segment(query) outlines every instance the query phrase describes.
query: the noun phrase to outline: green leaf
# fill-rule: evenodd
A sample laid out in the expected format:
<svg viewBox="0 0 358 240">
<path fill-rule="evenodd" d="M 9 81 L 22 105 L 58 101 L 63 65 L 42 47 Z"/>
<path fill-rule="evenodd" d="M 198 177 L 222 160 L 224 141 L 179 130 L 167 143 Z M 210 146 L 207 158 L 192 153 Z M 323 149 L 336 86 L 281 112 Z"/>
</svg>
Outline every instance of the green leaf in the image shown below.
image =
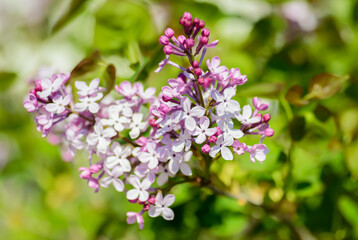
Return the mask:
<svg viewBox="0 0 358 240">
<path fill-rule="evenodd" d="M 358 160 L 357 162 L 358 156 L 358 143 L 357 141 L 354 143 L 349 145 L 346 150 L 346 163 L 347 167 L 351 174 L 353 178 L 358 179 Z"/>
<path fill-rule="evenodd" d="M 296 86 L 292 86 L 288 91 L 285 97 L 287 101 L 293 105 L 298 106 L 303 106 L 308 104 L 310 102 L 307 100 L 302 99 L 303 94 L 303 90 L 301 86 L 295 85 Z"/>
<path fill-rule="evenodd" d="M 104 92 L 104 96 L 106 96 L 113 88 L 115 84 L 116 80 L 116 70 L 113 64 L 109 64 L 107 67 L 103 76 L 104 81 L 106 85 L 106 91 Z"/>
<path fill-rule="evenodd" d="M 10 72 L 0 72 L 0 91 L 4 91 L 8 89 L 14 81 L 16 79 L 17 75 L 16 73 Z"/>
<path fill-rule="evenodd" d="M 292 139 L 296 141 L 298 141 L 302 139 L 305 134 L 305 130 L 306 122 L 304 117 L 300 116 L 295 116 L 293 120 L 291 121 L 290 126 L 290 134 Z"/>
<path fill-rule="evenodd" d="M 330 97 L 336 94 L 341 88 L 344 82 L 349 79 L 349 75 L 341 76 L 337 76 L 330 74 L 326 73 L 322 73 L 313 77 L 309 85 L 309 91 L 308 93 L 305 97 L 305 99 L 325 99 Z"/>
<path fill-rule="evenodd" d="M 66 11 L 55 24 L 50 32 L 55 33 L 61 29 L 67 24 L 75 17 L 78 15 L 82 7 L 88 0 L 72 0 L 70 4 L 70 5 Z"/>
</svg>

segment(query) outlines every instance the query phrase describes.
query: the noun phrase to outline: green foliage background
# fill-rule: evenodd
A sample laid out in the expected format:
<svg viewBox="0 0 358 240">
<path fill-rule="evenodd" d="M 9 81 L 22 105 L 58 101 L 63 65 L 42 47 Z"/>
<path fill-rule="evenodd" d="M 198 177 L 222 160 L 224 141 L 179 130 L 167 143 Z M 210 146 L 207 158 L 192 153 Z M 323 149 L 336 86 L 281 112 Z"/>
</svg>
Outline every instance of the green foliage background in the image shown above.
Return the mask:
<svg viewBox="0 0 358 240">
<path fill-rule="evenodd" d="M 17 1 L 2 0 L 0 6 L 0 239 L 243 239 L 358 239 L 358 39 L 358 1 L 316 0 L 307 1 L 318 19 L 318 27 L 306 33 L 284 19 L 281 9 L 287 1 L 275 0 L 217 0 L 178 1 L 120 0 L 77 0 L 57 1 L 53 0 Z M 167 66 L 160 74 L 152 72 L 164 56 L 157 40 L 167 25 L 180 32 L 178 20 L 185 10 L 206 21 L 206 25 L 211 31 L 210 40 L 220 39 L 218 47 L 208 52 L 207 57 L 220 56 L 222 63 L 229 67 L 239 67 L 249 81 L 239 89 L 237 98 L 243 106 L 250 97 L 259 96 L 270 102 L 271 124 L 276 136 L 265 141 L 271 152 L 263 164 L 252 164 L 246 156 L 238 156 L 232 161 L 217 160 L 212 167 L 229 193 L 245 195 L 249 201 L 231 199 L 188 184 L 174 186 L 173 191 L 177 197 L 174 208 L 176 216 L 173 222 L 145 217 L 145 230 L 139 230 L 137 225 L 126 225 L 126 211 L 136 209 L 125 201 L 124 195 L 112 189 L 102 189 L 96 195 L 78 176 L 78 167 L 86 165 L 85 154 L 80 154 L 72 164 L 61 161 L 60 151 L 40 136 L 31 117 L 22 106 L 22 100 L 29 88 L 27 82 L 41 66 L 51 66 L 62 72 L 69 72 L 82 59 L 98 48 L 106 61 L 113 63 L 117 70 L 117 82 L 126 79 L 144 81 L 145 86 L 155 86 L 158 90 L 166 84 L 167 79 L 176 76 L 178 70 Z M 333 75 L 320 75 L 311 82 L 313 77 L 325 72 Z"/>
</svg>

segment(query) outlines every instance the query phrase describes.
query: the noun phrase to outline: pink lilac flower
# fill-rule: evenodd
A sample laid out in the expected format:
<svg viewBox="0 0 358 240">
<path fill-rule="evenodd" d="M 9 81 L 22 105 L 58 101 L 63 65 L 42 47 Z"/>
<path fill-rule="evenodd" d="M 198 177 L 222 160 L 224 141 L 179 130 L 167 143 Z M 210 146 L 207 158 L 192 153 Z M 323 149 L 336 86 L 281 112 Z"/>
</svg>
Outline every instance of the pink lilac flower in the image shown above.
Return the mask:
<svg viewBox="0 0 358 240">
<path fill-rule="evenodd" d="M 106 153 L 110 144 L 110 138 L 114 137 L 116 135 L 116 131 L 112 128 L 108 128 L 104 129 L 102 124 L 101 123 L 97 123 L 94 127 L 94 131 L 88 135 L 86 140 L 89 145 L 96 146 L 97 151 L 101 153 Z"/>
<path fill-rule="evenodd" d="M 123 171 L 126 172 L 130 172 L 131 170 L 131 166 L 129 160 L 127 159 L 131 154 L 131 148 L 128 146 L 126 146 L 123 150 L 122 146 L 117 143 L 115 145 L 115 142 L 112 146 L 114 155 L 112 156 L 108 156 L 105 161 L 105 165 L 110 169 L 118 165 L 120 165 Z"/>
<path fill-rule="evenodd" d="M 71 99 L 71 97 L 70 95 L 66 95 L 65 97 L 58 95 L 52 100 L 53 102 L 54 103 L 50 103 L 45 106 L 45 109 L 50 112 L 52 113 L 59 114 L 63 113 L 66 109 L 66 106 L 70 103 Z"/>
<path fill-rule="evenodd" d="M 139 228 L 142 229 L 144 228 L 144 221 L 142 215 L 138 213 L 134 212 L 127 212 L 127 224 L 133 224 L 137 222 L 139 224 Z"/>
<path fill-rule="evenodd" d="M 199 126 L 196 126 L 196 127 L 193 134 L 191 135 L 196 136 L 195 142 L 198 144 L 202 144 L 205 141 L 207 136 L 209 137 L 215 134 L 217 130 L 215 129 L 217 128 L 209 128 L 210 122 L 209 118 L 205 116 L 204 115 L 201 119 L 200 117 Z"/>
<path fill-rule="evenodd" d="M 182 111 L 178 112 L 178 119 L 183 120 L 181 119 L 185 120 L 185 126 L 189 131 L 193 131 L 194 130 L 196 125 L 196 120 L 193 118 L 195 117 L 199 118 L 203 116 L 205 114 L 205 110 L 204 108 L 200 106 L 196 106 L 192 108 L 191 107 L 191 102 L 188 97 L 184 97 L 181 102 L 181 106 L 183 107 Z"/>
</svg>

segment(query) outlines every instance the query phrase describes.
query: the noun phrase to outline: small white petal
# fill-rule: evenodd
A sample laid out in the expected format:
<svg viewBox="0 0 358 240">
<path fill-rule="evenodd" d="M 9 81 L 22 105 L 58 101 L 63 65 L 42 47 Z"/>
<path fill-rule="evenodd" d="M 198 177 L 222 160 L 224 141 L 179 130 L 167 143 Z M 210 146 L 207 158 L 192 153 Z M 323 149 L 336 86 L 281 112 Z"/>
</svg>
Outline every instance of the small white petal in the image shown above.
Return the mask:
<svg viewBox="0 0 358 240">
<path fill-rule="evenodd" d="M 126 195 L 127 199 L 132 200 L 137 199 L 139 195 L 139 191 L 136 189 L 132 189 L 128 191 Z"/>
<path fill-rule="evenodd" d="M 162 211 L 162 215 L 165 220 L 173 220 L 174 218 L 174 213 L 172 209 L 168 208 L 163 208 Z"/>
</svg>

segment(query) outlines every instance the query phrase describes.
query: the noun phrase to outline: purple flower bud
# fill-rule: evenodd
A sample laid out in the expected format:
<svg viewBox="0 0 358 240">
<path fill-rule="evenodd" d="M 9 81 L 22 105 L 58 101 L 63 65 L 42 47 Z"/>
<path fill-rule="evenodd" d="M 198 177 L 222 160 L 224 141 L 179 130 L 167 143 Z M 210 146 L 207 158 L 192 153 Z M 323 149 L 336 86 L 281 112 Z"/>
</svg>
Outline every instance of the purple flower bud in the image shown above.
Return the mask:
<svg viewBox="0 0 358 240">
<path fill-rule="evenodd" d="M 201 151 L 204 153 L 209 153 L 211 148 L 208 144 L 206 144 L 201 147 Z"/>
<path fill-rule="evenodd" d="M 263 121 L 266 122 L 267 122 L 271 119 L 271 115 L 269 114 L 265 114 L 263 117 Z"/>
<path fill-rule="evenodd" d="M 205 84 L 205 80 L 206 82 L 205 78 L 199 78 L 198 81 L 199 85 L 204 86 Z"/>
<path fill-rule="evenodd" d="M 193 23 L 194 25 L 198 25 L 200 21 L 200 19 L 196 17 L 196 18 L 193 19 Z"/>
<path fill-rule="evenodd" d="M 202 73 L 202 69 L 200 68 L 196 68 L 194 69 L 194 73 L 196 76 L 200 76 Z"/>
<path fill-rule="evenodd" d="M 266 128 L 268 129 L 265 129 L 265 135 L 266 137 L 270 137 L 274 135 L 274 130 L 270 128 Z"/>
<path fill-rule="evenodd" d="M 148 199 L 148 203 L 152 205 L 154 205 L 156 201 L 155 197 L 153 196 L 152 196 Z"/>
<path fill-rule="evenodd" d="M 30 94 L 32 94 L 36 96 L 36 90 L 35 89 L 31 89 L 30 92 Z"/>
<path fill-rule="evenodd" d="M 181 17 L 179 21 L 180 25 L 184 25 L 185 19 L 184 17 Z"/>
<path fill-rule="evenodd" d="M 144 204 L 143 209 L 144 211 L 148 211 L 150 207 L 150 205 L 148 204 Z"/>
<path fill-rule="evenodd" d="M 222 130 L 218 127 L 216 127 L 217 131 L 217 132 L 213 135 L 218 136 L 222 134 Z"/>
<path fill-rule="evenodd" d="M 138 204 L 143 205 L 147 202 L 143 201 L 138 200 L 138 202 L 137 200 Z"/>
<path fill-rule="evenodd" d="M 174 36 L 175 32 L 174 33 L 173 29 L 169 28 L 167 28 L 164 33 L 166 37 L 167 35 L 168 38 L 172 38 Z"/>
<path fill-rule="evenodd" d="M 137 199 L 133 199 L 135 200 L 128 200 L 129 202 L 133 204 L 137 203 Z"/>
<path fill-rule="evenodd" d="M 89 178 L 88 185 L 89 187 L 95 189 L 97 191 L 99 188 L 99 184 L 97 179 L 95 178 L 91 178 L 90 180 Z"/>
<path fill-rule="evenodd" d="M 208 142 L 213 144 L 216 143 L 217 139 L 217 137 L 213 135 L 209 137 Z"/>
<path fill-rule="evenodd" d="M 204 28 L 205 26 L 205 22 L 202 20 L 201 19 L 198 25 L 199 28 Z"/>
<path fill-rule="evenodd" d="M 166 55 L 169 55 L 173 53 L 173 50 L 171 46 L 167 45 L 165 46 L 164 46 L 163 50 Z"/>
<path fill-rule="evenodd" d="M 210 33 L 210 32 L 207 28 L 203 28 L 201 32 L 202 36 L 207 37 L 209 37 Z"/>
<path fill-rule="evenodd" d="M 150 126 L 155 128 L 158 127 L 158 124 L 156 124 L 156 120 L 154 118 L 150 118 L 152 119 L 149 119 L 149 124 Z"/>
<path fill-rule="evenodd" d="M 94 164 L 90 166 L 90 169 L 91 173 L 97 173 L 102 169 L 102 165 L 100 164 Z"/>
<path fill-rule="evenodd" d="M 193 68 L 198 68 L 199 66 L 199 62 L 196 60 L 194 60 L 192 64 Z"/>
<path fill-rule="evenodd" d="M 164 46 L 169 44 L 169 38 L 166 36 L 161 36 L 159 39 L 159 43 Z"/>
<path fill-rule="evenodd" d="M 195 44 L 195 43 L 194 39 L 187 39 L 186 38 L 185 43 L 187 49 L 191 49 Z"/>
<path fill-rule="evenodd" d="M 184 18 L 190 21 L 192 20 L 192 15 L 188 12 L 184 12 L 183 18 Z"/>
<path fill-rule="evenodd" d="M 183 24 L 184 28 L 189 28 L 192 24 L 192 22 L 190 20 L 186 19 L 184 21 L 184 26 Z"/>
<path fill-rule="evenodd" d="M 162 115 L 166 115 L 171 109 L 168 105 L 165 104 L 161 104 L 158 109 L 158 111 L 160 111 Z"/>
<path fill-rule="evenodd" d="M 200 43 L 200 44 L 205 45 L 207 44 L 209 40 L 208 37 L 203 36 L 202 38 L 201 36 Z"/>
<path fill-rule="evenodd" d="M 177 39 L 178 40 L 180 44 L 184 45 L 186 38 L 184 35 L 180 35 Z"/>
<path fill-rule="evenodd" d="M 91 178 L 91 174 L 92 174 L 90 170 L 86 168 L 79 168 L 79 171 L 82 171 L 80 175 L 81 178 L 84 179 L 89 179 Z"/>
<path fill-rule="evenodd" d="M 35 91 L 42 91 L 42 89 L 41 80 L 37 79 L 39 80 L 36 80 L 35 85 Z"/>
</svg>

